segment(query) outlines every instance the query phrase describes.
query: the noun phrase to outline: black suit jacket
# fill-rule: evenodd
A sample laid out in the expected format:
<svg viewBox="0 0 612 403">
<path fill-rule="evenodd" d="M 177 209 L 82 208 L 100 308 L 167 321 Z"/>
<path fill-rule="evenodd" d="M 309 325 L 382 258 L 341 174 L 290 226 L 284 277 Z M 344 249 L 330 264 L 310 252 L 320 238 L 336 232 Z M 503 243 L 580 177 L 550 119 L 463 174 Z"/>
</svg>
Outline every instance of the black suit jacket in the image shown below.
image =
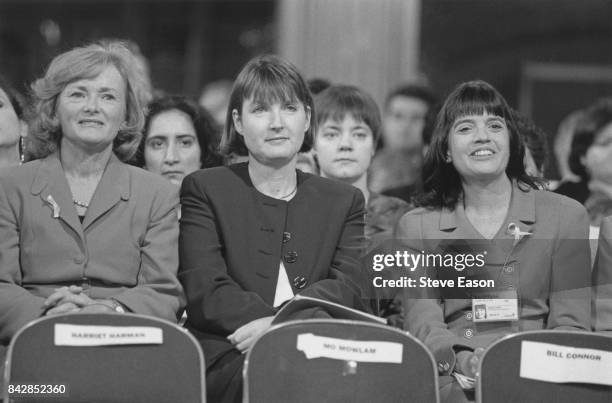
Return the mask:
<svg viewBox="0 0 612 403">
<path fill-rule="evenodd" d="M 268 197 L 255 189 L 248 174 L 248 165 L 244 163 L 221 167 L 197 171 L 184 179 L 181 191 L 182 216 L 180 223 L 179 253 L 180 257 L 179 277 L 187 296 L 188 327 L 201 342 L 208 367 L 232 347 L 225 337 L 252 320 L 275 314 L 273 303 L 281 258 L 284 264 L 294 293 L 321 298 L 356 308 L 362 308 L 361 301 L 364 278 L 360 259 L 363 253 L 364 209 L 364 198 L 359 190 L 351 186 L 297 171 L 298 186 L 296 195 L 288 202 Z"/>
</svg>

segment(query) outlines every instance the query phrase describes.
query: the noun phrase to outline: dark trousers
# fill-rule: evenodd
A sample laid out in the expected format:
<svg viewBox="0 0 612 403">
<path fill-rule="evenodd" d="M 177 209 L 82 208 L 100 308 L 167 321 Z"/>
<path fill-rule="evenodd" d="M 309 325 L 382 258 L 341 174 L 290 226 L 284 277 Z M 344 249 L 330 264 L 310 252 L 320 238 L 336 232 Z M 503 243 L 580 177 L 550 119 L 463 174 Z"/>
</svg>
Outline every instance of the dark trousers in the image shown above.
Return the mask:
<svg viewBox="0 0 612 403">
<path fill-rule="evenodd" d="M 206 379 L 206 387 L 207 401 L 213 403 L 238 403 L 242 402 L 243 382 L 242 373 L 245 355 L 234 349 L 228 352 L 207 368 Z"/>
</svg>

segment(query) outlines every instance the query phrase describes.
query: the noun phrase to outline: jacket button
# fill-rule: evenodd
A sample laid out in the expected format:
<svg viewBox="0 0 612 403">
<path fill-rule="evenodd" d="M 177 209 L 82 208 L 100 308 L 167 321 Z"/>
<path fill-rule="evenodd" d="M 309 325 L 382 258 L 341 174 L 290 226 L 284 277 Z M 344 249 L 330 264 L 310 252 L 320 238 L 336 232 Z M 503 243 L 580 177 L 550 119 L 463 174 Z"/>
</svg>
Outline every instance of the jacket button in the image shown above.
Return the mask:
<svg viewBox="0 0 612 403">
<path fill-rule="evenodd" d="M 512 266 L 506 266 L 505 268 L 504 266 L 504 271 L 509 274 L 514 272 L 514 267 Z"/>
<path fill-rule="evenodd" d="M 293 284 L 295 288 L 300 289 L 304 288 L 307 284 L 308 282 L 306 278 L 304 276 L 298 275 L 293 280 Z"/>
<path fill-rule="evenodd" d="M 289 232 L 283 232 L 283 235 L 282 242 L 285 243 L 289 241 L 290 241 L 291 237 L 291 233 Z"/>
<path fill-rule="evenodd" d="M 465 337 L 468 338 L 472 338 L 473 336 L 473 330 L 471 329 L 466 329 L 464 333 Z"/>
<path fill-rule="evenodd" d="M 467 312 L 466 314 L 466 318 L 469 320 L 473 319 L 472 318 L 472 312 Z"/>
<path fill-rule="evenodd" d="M 285 262 L 288 263 L 295 263 L 297 260 L 298 255 L 297 252 L 293 251 L 289 251 L 291 252 L 287 252 L 285 256 Z"/>
</svg>

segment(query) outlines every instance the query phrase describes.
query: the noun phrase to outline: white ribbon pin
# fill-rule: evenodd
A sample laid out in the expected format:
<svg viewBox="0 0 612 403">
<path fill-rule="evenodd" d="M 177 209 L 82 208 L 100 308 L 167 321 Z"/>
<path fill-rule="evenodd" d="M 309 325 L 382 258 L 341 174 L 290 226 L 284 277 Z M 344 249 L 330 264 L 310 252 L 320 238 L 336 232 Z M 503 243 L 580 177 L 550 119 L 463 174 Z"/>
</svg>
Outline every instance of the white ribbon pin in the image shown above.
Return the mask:
<svg viewBox="0 0 612 403">
<path fill-rule="evenodd" d="M 508 231 L 509 234 L 514 236 L 514 241 L 513 245 L 516 246 L 516 245 L 524 236 L 531 235 L 532 233 L 528 231 L 521 231 L 519 226 L 514 223 L 509 223 L 508 228 L 507 227 Z"/>
<path fill-rule="evenodd" d="M 60 207 L 51 195 L 48 195 L 46 199 L 46 200 L 49 204 L 51 207 L 53 211 L 53 218 L 59 218 L 60 214 Z"/>
</svg>

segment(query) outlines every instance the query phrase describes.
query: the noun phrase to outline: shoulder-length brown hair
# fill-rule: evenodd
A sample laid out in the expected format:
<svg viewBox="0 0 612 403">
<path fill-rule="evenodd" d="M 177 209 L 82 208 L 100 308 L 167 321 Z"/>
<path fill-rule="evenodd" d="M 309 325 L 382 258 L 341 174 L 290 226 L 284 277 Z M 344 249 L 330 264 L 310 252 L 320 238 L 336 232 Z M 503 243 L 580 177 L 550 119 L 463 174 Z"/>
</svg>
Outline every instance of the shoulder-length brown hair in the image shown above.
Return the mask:
<svg viewBox="0 0 612 403">
<path fill-rule="evenodd" d="M 67 85 L 77 80 L 94 78 L 109 66 L 114 66 L 126 82 L 126 118 L 114 141 L 113 150 L 120 160 L 127 161 L 137 150 L 145 120 L 144 106 L 149 95 L 146 89 L 145 80 L 138 71 L 135 57 L 121 41 L 106 41 L 74 48 L 55 57 L 50 64 L 44 76 L 36 80 L 32 85 L 32 92 L 34 112 L 30 127 L 30 152 L 34 158 L 42 158 L 59 149 L 62 134 L 62 130 L 56 112 L 58 97 Z"/>
<path fill-rule="evenodd" d="M 235 130 L 232 114 L 234 109 L 241 113 L 243 102 L 251 97 L 264 103 L 295 101 L 300 101 L 305 107 L 310 109 L 310 125 L 305 134 L 304 139 L 300 152 L 306 152 L 311 149 L 316 129 L 315 108 L 312 96 L 304 79 L 295 66 L 289 62 L 275 55 L 261 55 L 250 60 L 243 68 L 234 82 L 227 111 L 225 128 L 220 144 L 221 152 L 226 155 L 233 153 L 243 156 L 249 155 L 243 137 Z"/>
<path fill-rule="evenodd" d="M 485 113 L 501 117 L 505 120 L 509 133 L 509 143 L 510 152 L 509 161 L 505 171 L 509 178 L 518 182 L 522 187 L 538 189 L 538 185 L 535 180 L 527 175 L 524 165 L 524 144 L 517 129 L 511 110 L 503 96 L 489 83 L 479 80 L 462 83 L 455 88 L 446 99 L 438 115 L 429 149 L 426 155 L 423 168 L 423 191 L 415 201 L 417 205 L 435 209 L 444 207 L 453 210 L 462 194 L 462 184 L 460 175 L 452 163 L 446 159 L 449 148 L 449 135 L 451 127 L 457 119 L 467 115 L 480 115 Z"/>
</svg>

